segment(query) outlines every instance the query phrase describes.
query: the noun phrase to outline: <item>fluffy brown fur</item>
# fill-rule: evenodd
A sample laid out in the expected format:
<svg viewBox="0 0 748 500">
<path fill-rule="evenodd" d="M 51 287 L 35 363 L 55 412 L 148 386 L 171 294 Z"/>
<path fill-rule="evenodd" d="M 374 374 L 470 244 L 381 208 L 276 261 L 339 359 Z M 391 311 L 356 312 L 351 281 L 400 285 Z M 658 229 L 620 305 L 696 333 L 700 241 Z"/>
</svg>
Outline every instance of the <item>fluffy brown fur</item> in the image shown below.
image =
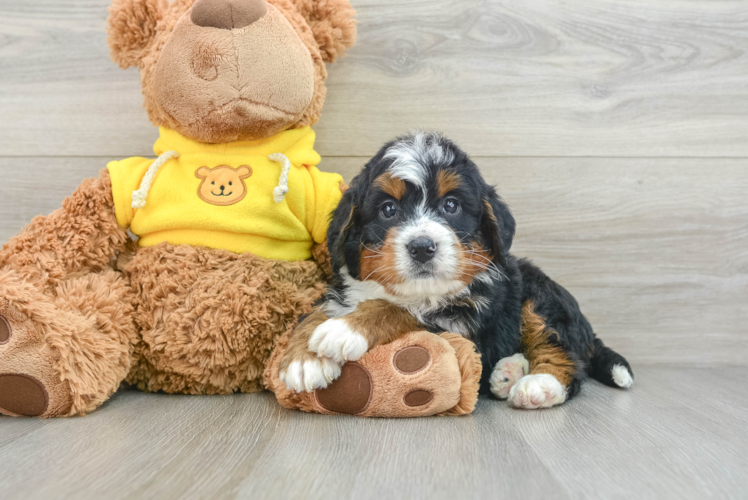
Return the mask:
<svg viewBox="0 0 748 500">
<path fill-rule="evenodd" d="M 49 215 L 34 218 L 21 233 L 4 245 L 0 251 L 0 268 L 10 267 L 23 279 L 45 292 L 51 292 L 61 280 L 65 279 L 72 273 L 98 272 L 108 268 L 113 255 L 125 249 L 128 239 L 127 232 L 118 226 L 115 215 L 109 173 L 105 168 L 98 179 L 86 179 L 73 194 L 64 200 L 62 207 Z"/>
<path fill-rule="evenodd" d="M 266 260 L 253 255 L 182 245 L 161 245 L 141 249 L 124 271 L 137 291 L 135 322 L 143 337 L 135 346 L 136 363 L 126 381 L 144 390 L 200 394 L 231 393 L 236 391 L 253 392 L 260 390 L 262 373 L 279 334 L 293 328 L 301 315 L 310 313 L 313 303 L 324 294 L 324 285 L 319 267 L 313 261 L 291 262 Z"/>
<path fill-rule="evenodd" d="M 219 250 L 165 244 L 139 249 L 116 220 L 108 170 L 103 170 L 99 178 L 87 180 L 51 215 L 36 218 L 0 250 L 0 314 L 4 331 L 0 357 L 0 414 L 17 415 L 22 408 L 42 417 L 84 415 L 102 404 L 125 379 L 143 390 L 203 394 L 259 391 L 262 387 L 262 374 L 280 335 L 289 334 L 300 316 L 309 312 L 324 290 L 325 272 L 330 273 L 330 260 L 324 244 L 313 249 L 316 261 L 294 262 L 276 261 Z M 112 58 L 122 67 L 139 66 L 146 109 L 154 124 L 170 127 L 200 142 L 263 138 L 280 130 L 313 124 L 319 117 L 325 94 L 326 61 L 332 61 L 356 39 L 352 8 L 346 0 L 312 1 L 270 0 L 265 16 L 244 30 L 195 29 L 184 36 L 173 32 L 178 23 L 187 23 L 192 0 L 113 0 L 107 25 Z M 263 52 L 257 55 L 266 69 L 281 75 L 275 83 L 287 102 L 272 103 L 275 93 L 263 82 L 240 90 L 263 95 L 251 120 L 242 118 L 243 111 L 205 114 L 205 104 L 226 97 L 216 88 L 231 84 L 236 74 L 219 65 L 235 55 L 225 47 L 248 51 L 262 40 L 277 52 L 287 50 L 306 56 L 283 66 Z M 187 92 L 166 93 L 184 100 L 176 105 L 158 94 L 170 81 L 159 76 L 159 64 L 167 69 L 191 67 Z M 291 79 L 309 70 L 308 92 Z M 273 112 L 274 105 L 304 104 L 293 112 Z M 197 109 L 192 115 L 176 118 L 166 109 Z M 164 51 L 174 38 L 171 52 Z"/>
</svg>

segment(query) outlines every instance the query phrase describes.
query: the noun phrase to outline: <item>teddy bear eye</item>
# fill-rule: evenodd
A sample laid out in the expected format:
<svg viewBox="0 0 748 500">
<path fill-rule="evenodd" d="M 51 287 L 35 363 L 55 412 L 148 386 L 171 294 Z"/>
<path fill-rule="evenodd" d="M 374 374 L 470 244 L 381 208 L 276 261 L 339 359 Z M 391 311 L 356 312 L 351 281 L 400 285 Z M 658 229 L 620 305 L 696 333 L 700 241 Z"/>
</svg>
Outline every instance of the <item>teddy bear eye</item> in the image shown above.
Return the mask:
<svg viewBox="0 0 748 500">
<path fill-rule="evenodd" d="M 229 182 L 228 185 L 231 186 L 233 185 L 232 182 Z"/>
<path fill-rule="evenodd" d="M 212 185 L 216 185 L 215 184 L 214 180 L 213 182 L 211 182 Z"/>
</svg>

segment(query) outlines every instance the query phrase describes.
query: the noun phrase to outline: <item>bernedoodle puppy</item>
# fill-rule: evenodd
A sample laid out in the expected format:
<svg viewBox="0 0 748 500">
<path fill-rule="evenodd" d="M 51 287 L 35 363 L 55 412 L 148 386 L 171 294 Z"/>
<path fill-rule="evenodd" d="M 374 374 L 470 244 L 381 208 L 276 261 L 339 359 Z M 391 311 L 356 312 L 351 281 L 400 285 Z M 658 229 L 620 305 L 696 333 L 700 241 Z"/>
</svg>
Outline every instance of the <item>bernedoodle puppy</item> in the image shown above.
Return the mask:
<svg viewBox="0 0 748 500">
<path fill-rule="evenodd" d="M 359 359 L 368 350 L 413 330 L 415 324 L 435 333 L 456 332 L 474 342 L 483 360 L 482 393 L 490 392 L 520 408 L 537 408 L 557 405 L 576 395 L 587 374 L 609 386 L 627 388 L 634 382 L 631 368 L 624 358 L 607 347 L 596 336 L 573 296 L 529 261 L 509 254 L 515 231 L 515 221 L 506 204 L 484 180 L 474 162 L 453 143 L 439 134 L 418 132 L 386 144 L 351 183 L 334 215 L 328 234 L 334 277 L 322 307 L 304 321 L 289 341 L 289 349 L 280 366 L 280 379 L 291 389 L 304 392 L 324 387 L 339 375 L 342 364 Z M 384 318 L 402 318 L 405 311 L 411 319 L 380 321 Z M 393 313 L 383 314 L 381 304 L 388 304 Z M 379 307 L 365 307 L 374 300 Z"/>
</svg>

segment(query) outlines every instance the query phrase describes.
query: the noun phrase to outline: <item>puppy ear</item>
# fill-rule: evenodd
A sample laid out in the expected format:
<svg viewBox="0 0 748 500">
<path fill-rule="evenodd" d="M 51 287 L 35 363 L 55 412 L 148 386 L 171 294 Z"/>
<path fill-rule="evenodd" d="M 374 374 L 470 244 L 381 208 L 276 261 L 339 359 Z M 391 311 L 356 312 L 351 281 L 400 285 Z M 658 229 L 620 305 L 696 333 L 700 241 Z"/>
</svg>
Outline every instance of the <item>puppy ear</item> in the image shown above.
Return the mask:
<svg viewBox="0 0 748 500">
<path fill-rule="evenodd" d="M 148 46 L 155 36 L 157 23 L 162 19 L 163 15 L 168 8 L 168 0 L 114 0 L 109 9 L 109 15 L 107 23 L 108 42 L 111 58 L 123 68 L 131 66 L 138 66 L 144 55 Z"/>
<path fill-rule="evenodd" d="M 356 36 L 355 11 L 348 0 L 291 0 L 295 6 L 310 26 L 320 50 L 324 62 L 334 62 L 338 56 L 342 56 L 344 51 L 355 44 Z"/>
<path fill-rule="evenodd" d="M 481 232 L 489 245 L 494 258 L 498 260 L 502 265 L 506 265 L 506 259 L 510 250 L 515 232 L 516 225 L 515 220 L 507 206 L 496 193 L 493 188 L 489 188 L 482 198 L 483 208 L 481 219 Z"/>
<path fill-rule="evenodd" d="M 358 214 L 358 209 L 354 194 L 355 189 L 352 187 L 346 189 L 338 206 L 333 213 L 327 235 L 329 253 L 333 270 L 337 272 L 352 259 L 346 257 L 346 245 L 346 241 L 355 225 Z M 358 272 L 358 256 L 355 262 L 350 262 L 350 264 L 354 264 L 355 268 L 349 267 L 349 271 L 355 276 Z"/>
</svg>

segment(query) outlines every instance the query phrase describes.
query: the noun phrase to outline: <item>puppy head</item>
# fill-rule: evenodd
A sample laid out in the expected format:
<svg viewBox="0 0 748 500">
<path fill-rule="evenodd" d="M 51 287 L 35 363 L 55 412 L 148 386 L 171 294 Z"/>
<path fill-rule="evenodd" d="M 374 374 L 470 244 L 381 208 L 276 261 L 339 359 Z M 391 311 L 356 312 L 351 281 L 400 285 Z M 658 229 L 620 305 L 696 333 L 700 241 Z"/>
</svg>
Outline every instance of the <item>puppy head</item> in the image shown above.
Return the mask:
<svg viewBox="0 0 748 500">
<path fill-rule="evenodd" d="M 484 180 L 472 160 L 452 142 L 438 134 L 418 132 L 398 139 L 384 146 L 352 182 L 333 216 L 328 235 L 333 267 L 337 273 L 345 266 L 353 279 L 379 282 L 390 294 L 412 299 L 458 295 L 478 276 L 500 276 L 513 239 L 515 222 L 507 206 Z"/>
</svg>

